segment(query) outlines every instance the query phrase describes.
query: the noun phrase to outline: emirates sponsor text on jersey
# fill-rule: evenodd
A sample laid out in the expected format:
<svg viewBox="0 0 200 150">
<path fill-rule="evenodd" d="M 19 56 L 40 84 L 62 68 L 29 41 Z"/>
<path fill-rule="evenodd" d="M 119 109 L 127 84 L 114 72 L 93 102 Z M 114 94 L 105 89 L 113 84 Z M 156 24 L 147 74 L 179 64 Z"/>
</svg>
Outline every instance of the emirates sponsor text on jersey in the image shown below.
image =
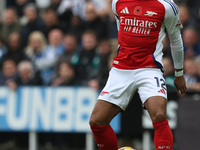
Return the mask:
<svg viewBox="0 0 200 150">
<path fill-rule="evenodd" d="M 140 34 L 149 35 L 151 31 L 152 28 L 157 28 L 157 22 L 147 21 L 149 20 L 139 20 L 135 18 L 133 19 L 126 18 L 122 16 L 120 18 L 120 25 L 123 25 L 124 27 L 124 31 L 129 32 Z"/>
</svg>

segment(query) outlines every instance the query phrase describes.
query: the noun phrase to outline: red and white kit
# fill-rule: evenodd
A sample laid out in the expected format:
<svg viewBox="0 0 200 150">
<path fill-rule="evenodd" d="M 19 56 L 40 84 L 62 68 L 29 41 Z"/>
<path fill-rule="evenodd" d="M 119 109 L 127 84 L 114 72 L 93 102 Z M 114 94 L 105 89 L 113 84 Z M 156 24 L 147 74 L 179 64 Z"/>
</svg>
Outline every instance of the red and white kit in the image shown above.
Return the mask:
<svg viewBox="0 0 200 150">
<path fill-rule="evenodd" d="M 183 62 L 182 41 L 180 33 L 180 29 L 182 26 L 179 20 L 179 14 L 178 7 L 170 0 L 113 0 L 112 7 L 114 13 L 115 13 L 118 26 L 118 44 L 119 42 L 118 55 L 114 59 L 113 66 L 119 69 L 127 69 L 150 68 L 163 68 L 162 63 L 162 52 L 163 46 L 162 42 L 167 32 L 171 41 L 175 41 L 177 43 L 171 43 L 172 53 L 173 58 L 175 67 L 177 69 L 183 68 Z"/>
<path fill-rule="evenodd" d="M 162 52 L 163 46 L 162 42 L 167 33 L 170 40 L 171 50 L 175 69 L 183 69 L 183 58 L 184 58 L 182 42 L 180 31 L 182 27 L 179 17 L 179 12 L 178 8 L 174 2 L 170 0 L 113 0 L 112 7 L 114 14 L 115 14 L 118 28 L 118 43 L 119 43 L 117 55 L 114 59 L 112 68 L 106 85 L 100 95 L 98 99 L 108 101 L 117 105 L 125 110 L 132 96 L 137 89 L 143 104 L 150 96 L 161 96 L 167 98 L 165 80 L 161 71 L 163 69 L 162 58 L 163 54 Z"/>
</svg>

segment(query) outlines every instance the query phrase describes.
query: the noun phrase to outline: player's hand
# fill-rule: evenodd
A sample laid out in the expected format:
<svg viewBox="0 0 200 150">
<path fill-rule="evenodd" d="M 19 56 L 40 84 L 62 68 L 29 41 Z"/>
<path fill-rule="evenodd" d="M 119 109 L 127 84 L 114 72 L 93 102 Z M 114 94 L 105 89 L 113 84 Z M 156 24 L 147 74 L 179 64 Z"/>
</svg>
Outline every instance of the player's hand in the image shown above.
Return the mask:
<svg viewBox="0 0 200 150">
<path fill-rule="evenodd" d="M 179 76 L 181 77 L 175 77 L 174 80 L 174 84 L 178 91 L 182 94 L 186 93 L 187 88 L 186 85 L 185 79 L 184 76 Z"/>
</svg>

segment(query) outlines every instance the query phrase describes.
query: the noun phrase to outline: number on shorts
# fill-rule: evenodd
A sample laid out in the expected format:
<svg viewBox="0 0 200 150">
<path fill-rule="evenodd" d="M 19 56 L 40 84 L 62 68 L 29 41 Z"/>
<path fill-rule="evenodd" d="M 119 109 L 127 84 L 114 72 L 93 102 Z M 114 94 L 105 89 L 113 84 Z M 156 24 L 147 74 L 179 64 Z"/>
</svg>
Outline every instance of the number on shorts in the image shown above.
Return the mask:
<svg viewBox="0 0 200 150">
<path fill-rule="evenodd" d="M 154 77 L 155 81 L 156 79 L 157 87 L 161 87 L 166 90 L 166 84 L 164 79 L 162 78 L 159 79 L 158 77 Z"/>
</svg>

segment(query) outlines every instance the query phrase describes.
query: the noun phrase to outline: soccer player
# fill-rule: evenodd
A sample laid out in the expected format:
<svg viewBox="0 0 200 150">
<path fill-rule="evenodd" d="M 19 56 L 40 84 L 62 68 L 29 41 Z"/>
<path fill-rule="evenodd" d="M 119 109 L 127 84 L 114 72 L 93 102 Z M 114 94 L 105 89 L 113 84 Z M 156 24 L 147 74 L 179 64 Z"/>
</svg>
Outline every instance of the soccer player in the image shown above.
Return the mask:
<svg viewBox="0 0 200 150">
<path fill-rule="evenodd" d="M 113 0 L 112 7 L 114 13 L 116 17 L 118 28 L 118 41 L 119 45 L 117 55 L 114 59 L 112 68 L 106 85 L 99 96 L 96 104 L 90 118 L 90 124 L 92 132 L 100 150 L 118 150 L 117 138 L 113 130 L 109 124 L 113 117 L 123 110 L 125 110 L 135 92 L 138 91 L 141 100 L 144 106 L 147 110 L 151 118 L 155 131 L 154 138 L 155 150 L 173 150 L 173 136 L 166 117 L 167 91 L 165 81 L 163 74 L 164 70 L 162 62 L 162 47 L 163 49 L 162 41 L 167 33 L 169 37 L 174 65 L 175 71 L 175 76 L 174 83 L 178 91 L 182 94 L 186 92 L 186 88 L 185 79 L 183 75 L 183 63 L 184 59 L 182 39 L 181 37 L 180 30 L 182 26 L 179 20 L 179 12 L 178 8 L 172 0 Z"/>
</svg>

